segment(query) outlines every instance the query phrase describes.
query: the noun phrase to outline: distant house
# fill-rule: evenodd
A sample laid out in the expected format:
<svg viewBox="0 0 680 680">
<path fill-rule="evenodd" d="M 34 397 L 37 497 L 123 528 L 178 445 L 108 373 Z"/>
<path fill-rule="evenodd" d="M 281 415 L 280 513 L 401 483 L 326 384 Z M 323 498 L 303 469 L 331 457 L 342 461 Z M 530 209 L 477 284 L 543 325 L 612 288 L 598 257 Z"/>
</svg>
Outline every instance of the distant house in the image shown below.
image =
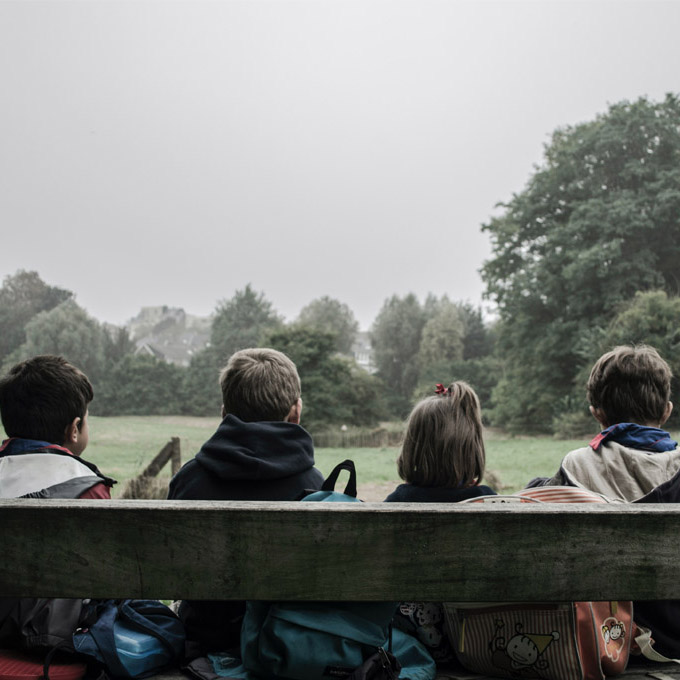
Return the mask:
<svg viewBox="0 0 680 680">
<path fill-rule="evenodd" d="M 355 335 L 355 340 L 352 346 L 352 354 L 357 364 L 369 373 L 375 373 L 377 369 L 373 361 L 373 351 L 369 332 L 365 331 L 360 331 Z"/>
<path fill-rule="evenodd" d="M 137 346 L 137 352 L 152 355 L 178 365 L 187 366 L 195 353 L 205 348 L 209 342 L 212 321 L 212 317 L 199 317 L 187 314 L 183 309 L 164 306 L 142 308 L 137 316 L 129 321 L 127 325 L 130 336 Z"/>
<path fill-rule="evenodd" d="M 136 355 L 146 355 L 154 357 L 161 360 L 167 360 L 164 354 L 150 343 L 148 342 L 143 342 L 140 344 L 138 344 L 134 353 Z"/>
</svg>

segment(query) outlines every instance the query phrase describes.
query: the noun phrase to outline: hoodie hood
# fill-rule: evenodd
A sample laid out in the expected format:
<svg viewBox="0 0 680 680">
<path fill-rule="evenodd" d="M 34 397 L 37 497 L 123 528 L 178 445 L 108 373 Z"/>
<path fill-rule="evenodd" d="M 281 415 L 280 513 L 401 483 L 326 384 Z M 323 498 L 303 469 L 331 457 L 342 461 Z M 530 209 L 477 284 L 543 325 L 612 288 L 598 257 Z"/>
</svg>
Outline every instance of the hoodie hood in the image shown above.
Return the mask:
<svg viewBox="0 0 680 680">
<path fill-rule="evenodd" d="M 632 448 L 608 439 L 596 451 L 591 446 L 571 452 L 563 459 L 561 469 L 569 484 L 586 488 L 604 495 L 613 500 L 628 502 L 635 501 L 670 479 L 680 470 L 680 449 L 676 448 L 669 451 L 652 453 L 648 451 Z"/>
<path fill-rule="evenodd" d="M 299 425 L 286 422 L 273 421 L 261 422 L 245 422 L 232 415 L 227 415 L 214 434 L 202 447 L 195 458 L 196 462 L 213 475 L 229 481 L 242 480 L 254 481 L 259 480 L 274 480 L 292 476 L 310 469 L 314 466 L 313 442 L 308 432 Z"/>
</svg>

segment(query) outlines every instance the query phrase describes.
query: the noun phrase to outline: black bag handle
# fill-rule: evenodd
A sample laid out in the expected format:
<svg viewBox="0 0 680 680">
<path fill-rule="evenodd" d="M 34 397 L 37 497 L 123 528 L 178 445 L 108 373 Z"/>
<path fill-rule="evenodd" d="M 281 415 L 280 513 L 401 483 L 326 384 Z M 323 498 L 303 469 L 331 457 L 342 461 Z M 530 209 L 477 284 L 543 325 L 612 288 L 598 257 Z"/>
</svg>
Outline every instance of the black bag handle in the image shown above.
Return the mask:
<svg viewBox="0 0 680 680">
<path fill-rule="evenodd" d="M 323 483 L 321 490 L 324 491 L 334 491 L 336 482 L 341 471 L 347 471 L 349 474 L 349 479 L 344 491 L 345 494 L 356 498 L 357 496 L 356 471 L 354 462 L 350 458 L 336 465 L 336 466 Z"/>
</svg>

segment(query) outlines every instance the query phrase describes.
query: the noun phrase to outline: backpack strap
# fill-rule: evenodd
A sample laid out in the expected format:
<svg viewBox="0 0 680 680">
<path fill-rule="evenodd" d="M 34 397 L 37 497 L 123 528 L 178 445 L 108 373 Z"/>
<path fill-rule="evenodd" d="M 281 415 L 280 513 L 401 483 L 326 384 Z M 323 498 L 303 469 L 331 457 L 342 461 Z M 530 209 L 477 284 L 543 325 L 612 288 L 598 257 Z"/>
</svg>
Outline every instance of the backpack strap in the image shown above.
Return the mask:
<svg viewBox="0 0 680 680">
<path fill-rule="evenodd" d="M 321 490 L 324 491 L 334 491 L 336 482 L 341 471 L 347 471 L 349 474 L 349 479 L 344 491 L 345 494 L 356 498 L 357 494 L 356 471 L 354 462 L 350 459 L 346 459 L 346 460 L 338 464 L 329 475 L 323 483 Z"/>
<path fill-rule="evenodd" d="M 663 663 L 673 663 L 680 664 L 680 659 L 669 658 L 661 654 L 653 648 L 652 641 L 651 630 L 638 625 L 634 640 L 644 657 L 652 661 Z"/>
<path fill-rule="evenodd" d="M 122 601 L 119 606 L 119 610 L 122 616 L 136 626 L 154 637 L 160 641 L 173 658 L 177 655 L 176 651 L 172 644 L 167 638 L 167 631 L 158 625 L 150 618 L 137 611 L 130 603 L 130 598 Z M 156 613 L 160 610 L 163 614 L 167 614 L 174 618 L 176 618 L 169 608 L 165 605 L 154 600 L 151 604 L 155 605 Z"/>
<path fill-rule="evenodd" d="M 129 675 L 123 666 L 117 654 L 114 633 L 114 624 L 118 616 L 119 606 L 115 606 L 115 600 L 111 600 L 102 610 L 99 617 L 96 622 L 88 631 L 98 646 L 104 660 L 104 664 L 111 675 L 119 677 L 129 677 Z"/>
</svg>

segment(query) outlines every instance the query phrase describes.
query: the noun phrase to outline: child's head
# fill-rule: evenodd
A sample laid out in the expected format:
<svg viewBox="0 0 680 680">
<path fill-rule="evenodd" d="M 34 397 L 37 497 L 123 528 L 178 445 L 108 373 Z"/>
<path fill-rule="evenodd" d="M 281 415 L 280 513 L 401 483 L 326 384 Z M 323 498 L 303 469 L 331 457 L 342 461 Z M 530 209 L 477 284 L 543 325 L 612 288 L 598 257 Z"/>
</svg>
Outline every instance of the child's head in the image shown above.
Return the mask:
<svg viewBox="0 0 680 680">
<path fill-rule="evenodd" d="M 478 398 L 473 389 L 465 382 L 453 382 L 445 391 L 425 399 L 415 406 L 409 417 L 402 450 L 397 462 L 399 475 L 406 482 L 419 486 L 456 487 L 466 487 L 479 482 L 483 476 L 485 465 L 485 451 L 482 432 L 481 410 Z"/>
<path fill-rule="evenodd" d="M 624 422 L 633 422 L 637 424 L 659 426 L 666 421 L 671 411 L 670 394 L 672 373 L 668 365 L 653 347 L 645 345 L 636 346 L 618 346 L 601 357 L 593 367 L 587 385 L 587 393 L 591 411 L 598 421 L 605 427 Z"/>
<path fill-rule="evenodd" d="M 301 383 L 295 364 L 284 354 L 276 350 L 267 348 L 252 348 L 239 351 L 232 355 L 221 373 L 220 378 L 223 400 L 223 415 L 232 414 L 246 422 L 263 421 L 280 421 L 299 422 L 301 406 Z"/>
<path fill-rule="evenodd" d="M 0 415 L 7 436 L 37 440 L 64 446 L 77 455 L 84 450 L 88 442 L 87 413 L 88 405 L 93 398 L 92 385 L 84 373 L 61 357 L 50 355 L 40 355 L 16 364 L 0 381 Z"/>
</svg>

